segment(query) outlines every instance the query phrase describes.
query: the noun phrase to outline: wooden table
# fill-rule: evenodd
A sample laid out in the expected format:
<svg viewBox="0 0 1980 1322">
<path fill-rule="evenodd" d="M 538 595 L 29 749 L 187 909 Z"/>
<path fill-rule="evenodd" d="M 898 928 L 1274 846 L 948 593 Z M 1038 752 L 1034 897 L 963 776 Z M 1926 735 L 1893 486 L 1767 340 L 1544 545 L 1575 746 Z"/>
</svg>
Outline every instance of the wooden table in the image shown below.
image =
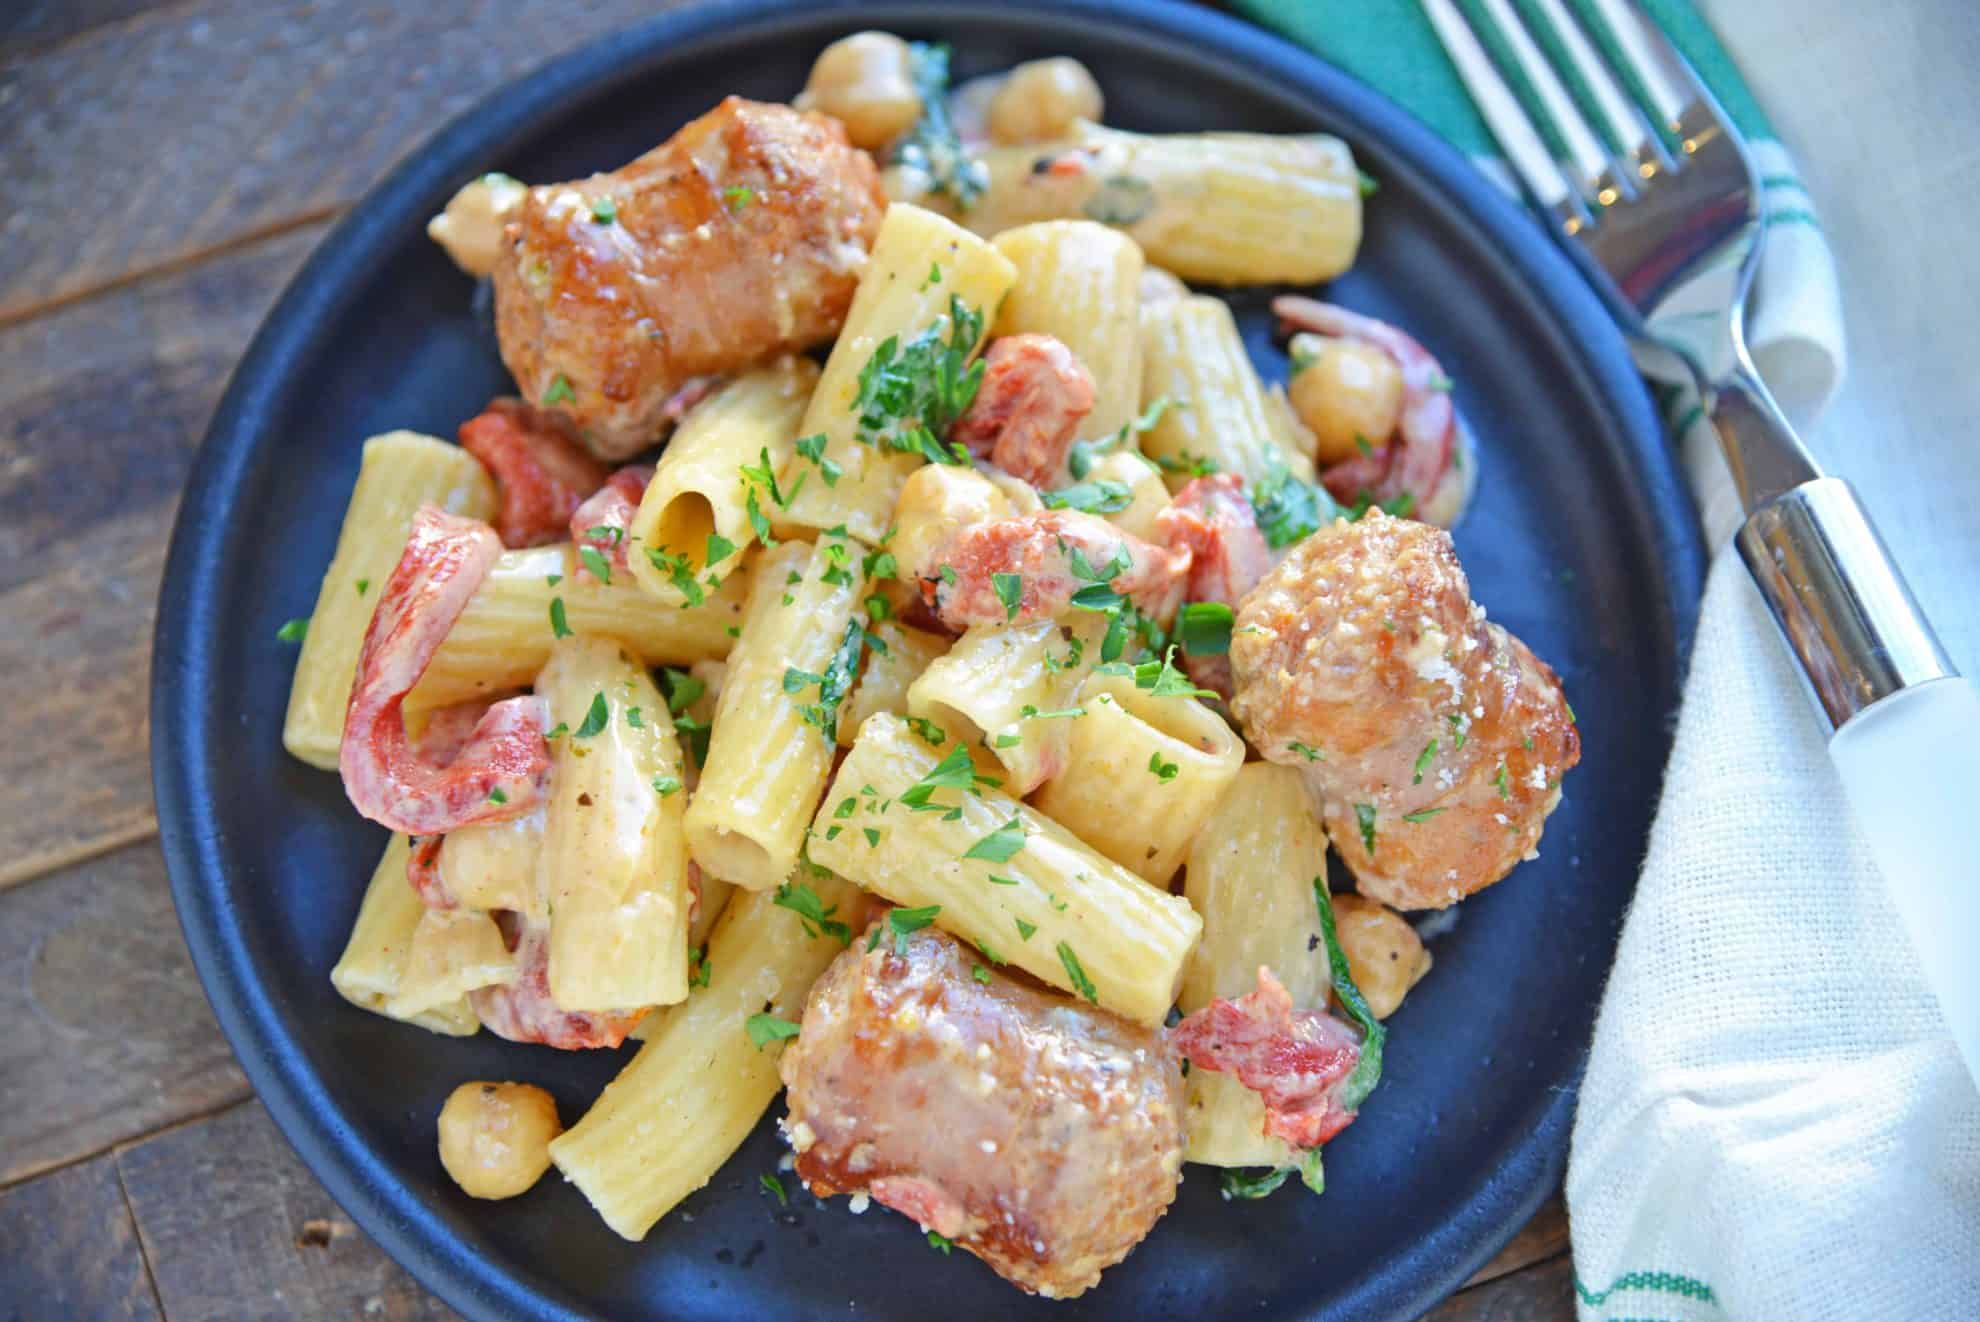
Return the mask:
<svg viewBox="0 0 1980 1322">
<path fill-rule="evenodd" d="M 668 6 L 648 0 L 272 3 L 267 0 L 27 0 L 0 20 L 0 671 L 18 686 L 0 718 L 0 1079 L 0 1311 L 7 1319 L 452 1317 L 355 1227 L 293 1155 L 248 1087 L 199 990 L 175 920 L 156 835 L 147 759 L 147 657 L 158 581 L 182 477 L 234 363 L 277 293 L 339 215 L 400 155 L 492 88 L 569 47 Z M 1435 1318 L 1570 1317 L 1572 1296 L 1564 1211 L 1558 1197 Z"/>
</svg>

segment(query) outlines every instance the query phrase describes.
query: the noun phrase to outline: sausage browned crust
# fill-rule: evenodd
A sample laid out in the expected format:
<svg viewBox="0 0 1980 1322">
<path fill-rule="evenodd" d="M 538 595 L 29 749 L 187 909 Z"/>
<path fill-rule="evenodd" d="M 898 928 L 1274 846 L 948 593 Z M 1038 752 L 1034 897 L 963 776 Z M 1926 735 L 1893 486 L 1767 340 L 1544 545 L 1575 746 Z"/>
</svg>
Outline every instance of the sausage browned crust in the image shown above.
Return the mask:
<svg viewBox="0 0 1980 1322">
<path fill-rule="evenodd" d="M 1160 1032 L 997 973 L 955 938 L 930 927 L 906 937 L 900 954 L 883 918 L 877 948 L 859 939 L 813 985 L 799 1037 L 780 1060 L 790 1108 L 783 1127 L 797 1152 L 795 1171 L 815 1195 L 861 1191 L 946 1237 L 1028 1292 L 1067 1298 L 1088 1289 L 1143 1238 L 1173 1200 L 1181 1170 L 1183 1083 L 1179 1063 Z"/>
<path fill-rule="evenodd" d="M 628 457 L 655 442 L 678 410 L 669 401 L 707 376 L 734 372 L 779 353 L 805 349 L 838 334 L 885 207 L 872 158 L 848 145 L 842 126 L 826 117 L 731 96 L 659 147 L 612 173 L 532 188 L 517 213 L 493 276 L 501 356 L 528 400 L 567 411 L 591 451 L 606 460 Z"/>
</svg>

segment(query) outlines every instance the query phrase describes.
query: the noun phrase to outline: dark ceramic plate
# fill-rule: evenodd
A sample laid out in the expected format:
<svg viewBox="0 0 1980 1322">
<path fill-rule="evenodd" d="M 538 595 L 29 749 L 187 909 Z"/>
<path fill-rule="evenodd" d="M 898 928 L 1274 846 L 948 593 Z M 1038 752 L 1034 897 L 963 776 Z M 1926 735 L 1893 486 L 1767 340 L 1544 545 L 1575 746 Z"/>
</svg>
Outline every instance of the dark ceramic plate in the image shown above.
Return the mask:
<svg viewBox="0 0 1980 1322">
<path fill-rule="evenodd" d="M 378 186 L 312 257 L 245 356 L 194 466 L 165 573 L 154 660 L 154 767 L 163 836 L 182 924 L 208 994 L 259 1095 L 317 1175 L 364 1228 L 438 1293 L 469 1315 L 630 1318 L 1227 1316 L 1361 1318 L 1413 1315 L 1449 1292 L 1516 1231 L 1557 1183 L 1597 998 L 1645 844 L 1700 580 L 1700 539 L 1650 405 L 1616 331 L 1539 229 L 1418 123 L 1365 87 L 1259 31 L 1196 7 L 1089 0 L 1076 4 L 713 6 L 652 21 L 562 59 L 455 122 Z M 402 426 L 445 436 L 509 384 L 463 280 L 421 229 L 459 183 L 492 167 L 536 181 L 618 166 L 730 92 L 776 101 L 794 94 L 824 43 L 864 26 L 953 43 L 960 75 L 1061 52 L 1084 60 L 1105 87 L 1109 121 L 1137 129 L 1321 130 L 1342 135 L 1380 182 L 1359 263 L 1330 296 L 1409 327 L 1444 361 L 1481 444 L 1483 483 L 1456 541 L 1479 600 L 1558 668 L 1580 716 L 1586 751 L 1536 860 L 1470 903 L 1435 947 L 1437 969 L 1393 1021 L 1385 1080 L 1363 1117 L 1329 1148 L 1324 1199 L 1290 1186 L 1263 1202 L 1222 1201 L 1214 1175 L 1192 1166 L 1176 1205 L 1137 1252 L 1076 1304 L 1030 1302 L 971 1259 L 936 1255 L 906 1218 L 799 1199 L 782 1211 L 757 1187 L 783 1151 L 768 1118 L 712 1183 L 636 1245 L 618 1240 L 554 1173 L 523 1199 L 497 1205 L 462 1197 L 436 1162 L 433 1118 L 449 1089 L 470 1077 L 541 1081 L 573 1121 L 623 1061 L 618 1053 L 561 1054 L 493 1039 L 440 1039 L 346 1007 L 327 981 L 385 835 L 353 814 L 336 779 L 285 757 L 278 736 L 294 654 L 274 633 L 313 601 L 366 435 Z M 1258 290 L 1235 297 L 1260 364 L 1282 375 Z"/>
</svg>

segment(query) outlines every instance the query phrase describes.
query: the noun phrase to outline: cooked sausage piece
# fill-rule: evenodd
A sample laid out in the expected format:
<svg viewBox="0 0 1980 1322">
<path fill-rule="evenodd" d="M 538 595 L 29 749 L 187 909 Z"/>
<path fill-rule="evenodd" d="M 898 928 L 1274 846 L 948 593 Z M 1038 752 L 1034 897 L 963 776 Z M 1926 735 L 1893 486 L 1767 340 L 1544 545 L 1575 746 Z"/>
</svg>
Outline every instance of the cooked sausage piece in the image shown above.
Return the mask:
<svg viewBox="0 0 1980 1322">
<path fill-rule="evenodd" d="M 1339 520 L 1305 540 L 1247 596 L 1237 615 L 1229 654 L 1236 681 L 1232 709 L 1261 756 L 1302 769 L 1317 792 L 1329 836 L 1357 878 L 1361 893 L 1398 909 L 1442 908 L 1499 879 L 1532 852 L 1580 750 L 1577 728 L 1555 673 L 1474 604 L 1447 532 L 1371 510 L 1355 523 Z"/>
<path fill-rule="evenodd" d="M 497 398 L 478 416 L 460 425 L 457 433 L 460 444 L 489 470 L 498 490 L 500 506 L 494 525 L 503 545 L 512 549 L 548 544 L 564 539 L 575 510 L 607 481 L 609 470 L 579 447 L 567 421 L 553 412 L 537 409 L 514 398 Z"/>
<path fill-rule="evenodd" d="M 955 1242 L 1026 1291 L 1063 1299 L 1087 1290 L 1146 1235 L 1176 1195 L 1181 1169 L 1183 1079 L 1162 1033 L 995 972 L 958 940 L 930 927 L 903 938 L 899 953 L 883 921 L 877 948 L 857 940 L 812 987 L 799 1036 L 780 1060 L 790 1108 L 783 1129 L 797 1153 L 795 1171 L 815 1195 L 862 1191 Z"/>
<path fill-rule="evenodd" d="M 825 116 L 731 97 L 652 151 L 612 173 L 532 188 L 518 211 L 494 274 L 498 335 L 503 359 L 528 400 L 567 411 L 585 445 L 605 460 L 628 457 L 655 442 L 679 408 L 674 396 L 708 376 L 734 372 L 780 353 L 801 350 L 834 337 L 842 325 L 885 205 L 872 158 L 848 145 L 842 126 Z"/>
<path fill-rule="evenodd" d="M 918 573 L 924 602 L 944 626 L 959 632 L 977 624 L 1004 624 L 1060 617 L 1070 609 L 1074 594 L 1095 583 L 1107 584 L 1165 627 L 1178 609 L 1191 560 L 1187 551 L 1176 553 L 1136 538 L 1095 515 L 1067 509 L 1043 511 L 968 525 L 958 530 Z"/>
<path fill-rule="evenodd" d="M 1066 471 L 1066 459 L 1081 421 L 1091 412 L 1096 398 L 1094 380 L 1065 344 L 1049 334 L 1018 334 L 994 339 L 985 355 L 985 372 L 974 401 L 950 429 L 949 438 L 1008 473 L 1042 489 L 1060 486 Z"/>
</svg>

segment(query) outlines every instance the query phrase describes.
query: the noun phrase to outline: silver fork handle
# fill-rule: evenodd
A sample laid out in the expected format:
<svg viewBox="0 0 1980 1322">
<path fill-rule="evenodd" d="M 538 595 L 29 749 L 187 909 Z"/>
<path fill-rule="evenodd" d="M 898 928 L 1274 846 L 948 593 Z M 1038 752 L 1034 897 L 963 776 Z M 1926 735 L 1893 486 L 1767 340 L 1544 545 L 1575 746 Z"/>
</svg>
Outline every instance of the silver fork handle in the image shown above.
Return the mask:
<svg viewBox="0 0 1980 1322">
<path fill-rule="evenodd" d="M 1736 537 L 1740 553 L 1832 728 L 1840 728 L 1856 714 L 1900 690 L 1957 674 L 1851 486 L 1839 477 L 1817 477 L 1785 486 L 1769 485 L 1769 456 L 1801 453 L 1792 430 L 1765 393 L 1747 389 L 1742 374 L 1716 389 L 1712 414 L 1730 456 L 1745 456 L 1741 495 L 1763 494 Z M 1785 458 L 1771 474 L 1785 476 Z"/>
</svg>

